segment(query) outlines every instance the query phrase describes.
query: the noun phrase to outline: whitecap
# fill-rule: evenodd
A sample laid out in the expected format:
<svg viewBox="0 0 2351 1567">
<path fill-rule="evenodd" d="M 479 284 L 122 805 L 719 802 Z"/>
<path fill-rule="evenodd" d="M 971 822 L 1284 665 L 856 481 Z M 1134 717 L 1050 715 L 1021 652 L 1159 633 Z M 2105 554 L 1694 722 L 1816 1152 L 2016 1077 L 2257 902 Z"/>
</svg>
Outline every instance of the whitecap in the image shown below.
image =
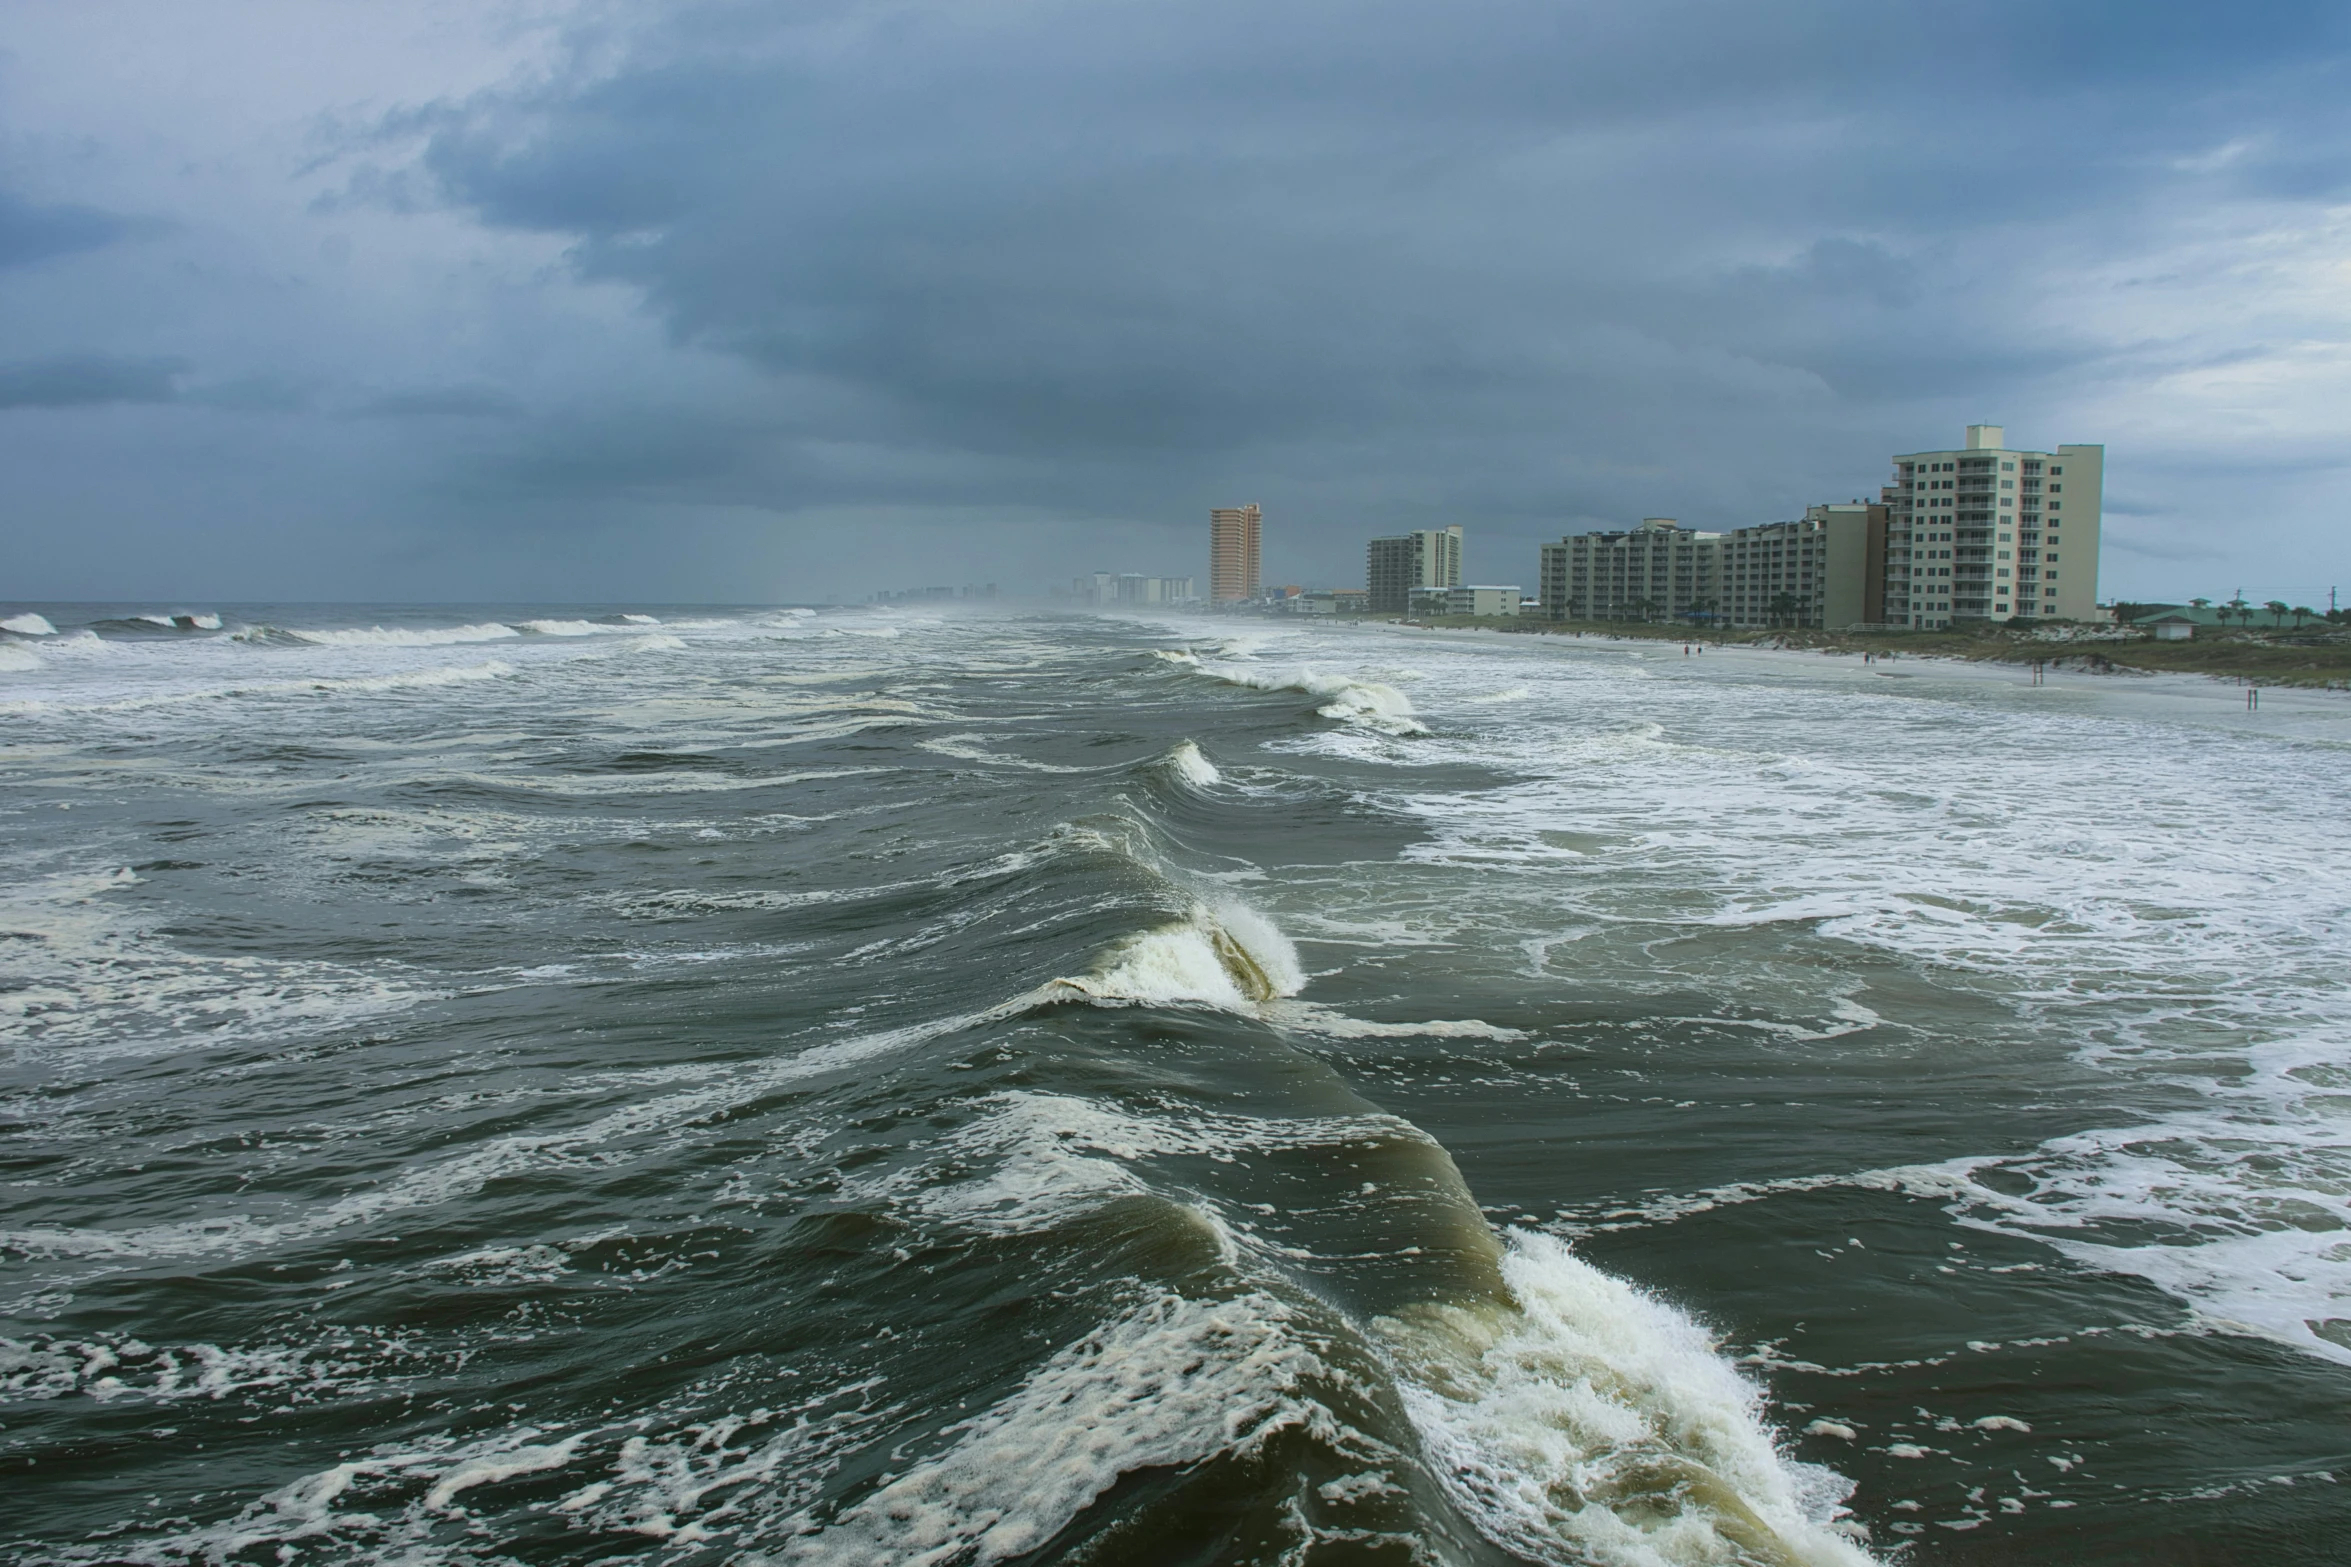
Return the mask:
<svg viewBox="0 0 2351 1567">
<path fill-rule="evenodd" d="M 513 627 L 498 623 L 480 623 L 454 627 L 382 627 L 330 629 L 284 628 L 283 635 L 316 645 L 342 647 L 369 646 L 392 647 L 418 647 L 512 639 L 522 634 Z M 258 628 L 247 636 L 257 640 L 265 638 L 270 628 Z"/>
<path fill-rule="evenodd" d="M 1229 684 L 1270 691 L 1290 690 L 1325 699 L 1317 715 L 1394 735 L 1426 734 L 1426 726 L 1417 719 L 1412 703 L 1392 685 L 1298 667 L 1257 668 L 1246 664 L 1197 662 L 1201 673 Z"/>
<path fill-rule="evenodd" d="M 1223 774 L 1201 751 L 1196 743 L 1188 739 L 1173 747 L 1163 759 L 1167 769 L 1184 782 L 1196 788 L 1207 788 L 1222 782 Z"/>
<path fill-rule="evenodd" d="M 0 629 L 22 636 L 33 637 L 52 636 L 56 634 L 54 625 L 40 614 L 28 612 L 22 614 L 0 618 Z"/>
<path fill-rule="evenodd" d="M 1551 1236 L 1513 1230 L 1501 1264 L 1508 1302 L 1415 1307 L 1379 1324 L 1433 1470 L 1483 1534 L 1538 1563 L 1596 1562 L 1618 1567 L 1757 1561 L 1824 1567 L 1864 1567 L 1871 1557 L 1838 1528 L 1850 1484 L 1826 1469 L 1787 1460 L 1765 1420 L 1763 1393 L 1725 1360 L 1705 1328 L 1655 1297 L 1582 1261 Z"/>
<path fill-rule="evenodd" d="M 1271 921 L 1242 904 L 1228 903 L 1215 909 L 1196 903 L 1184 919 L 1121 939 L 1085 975 L 1054 980 L 1045 992 L 1069 992 L 1099 1001 L 1146 1005 L 1198 1003 L 1235 1010 L 1296 993 L 1306 982 L 1294 948 Z"/>
<path fill-rule="evenodd" d="M 954 1446 L 914 1465 L 823 1526 L 810 1520 L 780 1559 L 820 1567 L 888 1567 L 911 1562 L 998 1562 L 1038 1549 L 1128 1472 L 1185 1467 L 1225 1452 L 1247 1455 L 1280 1429 L 1329 1420 L 1300 1391 L 1323 1364 L 1291 1326 L 1291 1311 L 1267 1294 L 1228 1300 L 1159 1298 L 1124 1314 L 1056 1353 L 1015 1391 L 966 1424 Z"/>
</svg>

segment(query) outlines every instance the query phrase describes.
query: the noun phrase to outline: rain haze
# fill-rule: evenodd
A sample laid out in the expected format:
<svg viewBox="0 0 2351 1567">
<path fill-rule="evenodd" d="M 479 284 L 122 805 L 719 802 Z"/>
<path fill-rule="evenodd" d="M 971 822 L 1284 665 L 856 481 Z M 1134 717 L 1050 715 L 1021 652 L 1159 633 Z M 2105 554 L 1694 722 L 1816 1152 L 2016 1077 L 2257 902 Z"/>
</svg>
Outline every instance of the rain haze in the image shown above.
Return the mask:
<svg viewBox="0 0 2351 1567">
<path fill-rule="evenodd" d="M 2340 5 L 1527 3 L 779 4 L 109 3 L 10 6 L 0 21 L 0 448 L 9 475 L 4 588 L 14 598 L 815 601 L 933 580 L 1033 589 L 1086 569 L 1203 574 L 1206 508 L 1262 501 L 1271 581 L 1358 582 L 1365 534 L 1462 523 L 1474 577 L 1531 582 L 1538 540 L 1658 514 L 1722 529 L 1877 492 L 1890 453 L 1953 444 L 1965 422 L 2001 422 L 2017 445 L 2107 444 L 2104 594 L 2315 601 L 2351 572 L 2343 515 L 2351 392 L 2351 16 Z"/>
</svg>

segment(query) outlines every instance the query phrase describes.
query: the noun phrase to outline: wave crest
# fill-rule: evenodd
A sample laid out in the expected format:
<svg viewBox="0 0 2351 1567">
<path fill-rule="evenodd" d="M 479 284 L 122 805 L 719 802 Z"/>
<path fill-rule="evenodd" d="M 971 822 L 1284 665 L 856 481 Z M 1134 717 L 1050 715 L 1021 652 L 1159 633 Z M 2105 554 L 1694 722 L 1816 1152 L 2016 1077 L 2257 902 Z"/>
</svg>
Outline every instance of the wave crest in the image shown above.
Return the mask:
<svg viewBox="0 0 2351 1567">
<path fill-rule="evenodd" d="M 1096 1001 L 1147 1005 L 1192 1002 L 1238 1010 L 1297 993 L 1305 979 L 1293 946 L 1270 921 L 1239 903 L 1214 910 L 1197 903 L 1184 919 L 1126 937 L 1114 945 L 1087 975 L 1053 980 L 1046 993 L 1074 993 Z"/>
<path fill-rule="evenodd" d="M 1170 750 L 1162 760 L 1166 770 L 1183 782 L 1195 788 L 1207 788 L 1222 782 L 1223 774 L 1201 751 L 1195 742 L 1186 739 Z"/>
<path fill-rule="evenodd" d="M 1645 1292 L 1584 1262 L 1551 1236 L 1513 1230 L 1501 1266 L 1511 1300 L 1468 1306 L 1417 1306 L 1378 1323 L 1398 1364 L 1405 1405 L 1442 1482 L 1485 1534 L 1536 1562 L 1623 1564 L 1761 1562 L 1780 1567 L 1862 1567 L 1872 1559 L 1837 1526 L 1848 1485 L 1831 1471 L 1785 1460 L 1763 1418 L 1763 1395 L 1723 1358 L 1702 1326 Z"/>
<path fill-rule="evenodd" d="M 1228 684 L 1266 691 L 1294 691 L 1324 699 L 1317 715 L 1394 735 L 1426 734 L 1408 697 L 1391 685 L 1347 675 L 1326 674 L 1304 666 L 1253 667 L 1243 663 L 1202 661 L 1183 654 L 1177 661 L 1188 661 L 1204 675 Z"/>
</svg>

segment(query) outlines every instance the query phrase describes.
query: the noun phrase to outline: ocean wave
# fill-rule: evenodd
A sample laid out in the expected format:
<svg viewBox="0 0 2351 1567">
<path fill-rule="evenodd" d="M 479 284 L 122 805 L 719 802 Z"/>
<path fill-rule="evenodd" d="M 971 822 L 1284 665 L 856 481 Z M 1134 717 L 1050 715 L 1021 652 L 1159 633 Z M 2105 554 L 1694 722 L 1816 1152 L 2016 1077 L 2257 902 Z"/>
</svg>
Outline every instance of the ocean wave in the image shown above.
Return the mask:
<svg viewBox="0 0 2351 1567">
<path fill-rule="evenodd" d="M 1297 993 L 1306 981 L 1294 948 L 1271 921 L 1242 904 L 1229 902 L 1213 909 L 1204 903 L 1194 905 L 1185 918 L 1120 939 L 1085 975 L 1056 979 L 1038 993 L 1045 996 L 1073 995 L 1099 1002 L 1148 1005 L 1195 1003 L 1236 1010 Z"/>
<path fill-rule="evenodd" d="M 447 1366 L 440 1357 L 428 1357 L 397 1335 L 361 1329 L 331 1330 L 311 1342 L 224 1346 L 205 1342 L 154 1345 L 117 1333 L 83 1339 L 37 1334 L 21 1340 L 0 1338 L 0 1395 L 10 1402 L 86 1398 L 103 1404 L 123 1401 L 159 1404 L 276 1394 L 300 1401 L 368 1394 Z"/>
<path fill-rule="evenodd" d="M 315 1031 L 404 1010 L 439 993 L 411 976 L 331 963 L 206 956 L 172 946 L 153 928 L 160 919 L 113 896 L 140 885 L 141 877 L 126 867 L 28 878 L 0 889 L 0 927 L 32 935 L 0 947 L 0 1041 L 23 1053 L 69 1052 L 82 1062 Z"/>
<path fill-rule="evenodd" d="M 0 643 L 0 672 L 31 672 L 45 667 L 43 661 L 28 649 L 8 643 Z"/>
<path fill-rule="evenodd" d="M 216 613 L 142 614 L 101 619 L 91 623 L 90 630 L 117 636 L 151 636 L 157 633 L 173 633 L 197 631 L 219 631 L 223 622 Z"/>
<path fill-rule="evenodd" d="M 1411 1038 L 1470 1038 L 1512 1043 L 1530 1037 L 1522 1030 L 1492 1024 L 1476 1019 L 1437 1019 L 1414 1022 L 1388 1022 L 1359 1019 L 1323 1006 L 1293 1001 L 1266 1007 L 1261 1011 L 1266 1020 L 1285 1029 L 1336 1039 Z"/>
<path fill-rule="evenodd" d="M 2196 1320 L 2213 1329 L 2263 1338 L 2340 1365 L 2351 1366 L 2351 1251 L 2341 1240 L 2351 1229 L 2351 1156 L 2341 1119 L 2341 1045 L 2333 1040 L 2282 1041 L 2253 1051 L 2246 1080 L 2212 1095 L 2210 1107 L 2143 1124 L 2098 1128 L 2049 1139 L 2024 1156 L 1967 1157 L 1936 1165 L 1871 1173 L 1868 1177 L 1938 1196 L 1962 1224 L 2038 1241 L 2081 1267 L 2142 1279 L 2189 1308 Z"/>
<path fill-rule="evenodd" d="M 231 699 L 378 693 L 431 689 L 497 679 L 514 673 L 512 665 L 493 660 L 477 664 L 441 666 L 374 676 L 346 676 L 238 682 L 154 692 L 146 695 L 78 700 L 39 699 L 0 704 L 0 710 L 30 713 L 122 713 L 173 708 Z"/>
<path fill-rule="evenodd" d="M 1150 1160 L 1172 1156 L 1227 1158 L 1240 1153 L 1408 1144 L 1445 1161 L 1445 1182 L 1458 1187 L 1458 1178 L 1435 1141 L 1401 1118 L 1377 1113 L 1281 1117 L 1202 1113 L 1138 1115 L 1107 1102 L 1070 1094 L 1013 1089 L 968 1104 L 973 1119 L 942 1137 L 923 1162 L 849 1187 L 862 1200 L 884 1204 L 909 1218 L 999 1234 L 1044 1230 L 1112 1200 L 1154 1191 L 1142 1170 Z M 1220 1250 L 1235 1249 L 1229 1233 L 1220 1237 Z"/>
<path fill-rule="evenodd" d="M 1407 696 L 1390 685 L 1346 675 L 1326 674 L 1307 667 L 1258 667 L 1243 663 L 1193 660 L 1193 665 L 1205 676 L 1236 686 L 1268 691 L 1295 691 L 1324 701 L 1316 710 L 1319 716 L 1396 736 L 1428 733 Z"/>
<path fill-rule="evenodd" d="M 958 759 L 1051 774 L 1083 774 L 1100 770 L 1095 768 L 1044 763 L 991 751 L 979 742 L 988 737 L 969 734 L 936 737 L 919 742 L 921 748 Z"/>
<path fill-rule="evenodd" d="M 488 622 L 452 627 L 381 627 L 333 629 L 289 628 L 258 626 L 239 634 L 241 640 L 261 641 L 287 639 L 318 646 L 339 647 L 424 647 L 519 638 L 523 633 L 503 623 Z"/>
<path fill-rule="evenodd" d="M 1195 742 L 1188 739 L 1180 742 L 1161 759 L 1166 770 L 1180 781 L 1197 789 L 1208 788 L 1223 782 L 1223 774 L 1202 752 Z"/>
<path fill-rule="evenodd" d="M 1220 1301 L 1164 1296 L 1131 1310 L 1055 1353 L 1015 1391 L 969 1422 L 954 1447 L 901 1473 L 841 1514 L 789 1543 L 779 1559 L 812 1567 L 890 1567 L 913 1562 L 999 1562 L 1036 1551 L 1129 1472 L 1184 1467 L 1224 1453 L 1247 1456 L 1283 1430 L 1328 1422 L 1302 1389 L 1324 1366 L 1294 1328 L 1291 1309 L 1260 1292 Z"/>
<path fill-rule="evenodd" d="M 1785 1458 L 1762 1398 L 1699 1323 L 1537 1233 L 1495 1234 L 1478 1215 L 1448 1155 L 1417 1129 L 1390 1116 L 1141 1115 L 1080 1096 L 1015 1090 L 988 1097 L 918 1165 L 850 1188 L 911 1218 L 993 1233 L 1038 1233 L 1115 1201 L 1152 1200 L 1208 1228 L 1247 1305 L 1252 1350 L 1280 1353 L 1281 1378 L 1220 1389 L 1232 1408 L 1264 1412 L 1373 1463 L 1353 1492 L 1407 1495 L 1397 1462 L 1410 1448 L 1347 1428 L 1323 1393 L 1359 1376 L 1356 1355 L 1282 1301 L 1282 1259 L 1307 1255 L 1226 1226 L 1213 1196 L 1162 1191 L 1150 1173 L 1153 1159 L 1305 1150 L 1395 1149 L 1382 1164 L 1397 1195 L 1424 1225 L 1435 1215 L 1428 1297 L 1361 1324 L 1362 1340 L 1411 1423 L 1433 1479 L 1486 1536 L 1533 1562 L 1653 1566 L 1741 1561 L 1850 1567 L 1870 1561 L 1842 1521 L 1849 1484 L 1833 1472 Z M 1250 1420 L 1166 1452 L 1167 1419 L 1185 1411 L 1121 1398 L 1093 1408 L 1093 1386 L 1131 1372 L 1157 1386 L 1162 1352 L 1201 1375 L 1219 1359 L 1186 1333 L 1163 1339 L 1161 1324 L 1202 1322 L 1232 1305 L 1166 1296 L 1056 1356 L 977 1424 L 979 1432 L 805 1537 L 804 1560 L 857 1563 L 903 1560 L 906 1552 L 1022 1550 L 1064 1527 L 1124 1472 L 1251 1451 Z M 997 1432 L 1051 1457 L 1055 1446 L 1029 1411 L 1083 1406 L 1097 1464 L 1082 1470 L 1083 1485 L 1043 1492 L 989 1440 Z M 1052 1505 L 1020 1508 L 1017 1533 L 991 1534 L 1012 1497 L 1040 1494 Z M 1422 1178 L 1398 1182 L 1402 1152 Z M 1346 1486 L 1325 1502 L 1358 1500 Z"/>
<path fill-rule="evenodd" d="M 0 630 L 24 637 L 48 637 L 57 634 L 54 625 L 43 616 L 36 613 L 27 612 L 19 615 L 0 618 Z"/>
</svg>

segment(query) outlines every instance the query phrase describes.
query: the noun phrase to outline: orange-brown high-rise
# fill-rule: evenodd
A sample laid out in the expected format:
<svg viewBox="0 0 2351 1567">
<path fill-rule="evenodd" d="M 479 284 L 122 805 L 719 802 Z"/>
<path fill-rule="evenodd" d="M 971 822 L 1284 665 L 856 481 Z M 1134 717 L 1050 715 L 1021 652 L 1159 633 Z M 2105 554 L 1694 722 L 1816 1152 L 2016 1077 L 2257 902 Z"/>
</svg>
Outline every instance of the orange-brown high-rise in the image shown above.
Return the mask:
<svg viewBox="0 0 2351 1567">
<path fill-rule="evenodd" d="M 1211 510 L 1211 599 L 1215 603 L 1237 602 L 1255 598 L 1260 587 L 1260 553 L 1261 511 L 1258 503 L 1236 508 L 1216 508 Z"/>
</svg>

